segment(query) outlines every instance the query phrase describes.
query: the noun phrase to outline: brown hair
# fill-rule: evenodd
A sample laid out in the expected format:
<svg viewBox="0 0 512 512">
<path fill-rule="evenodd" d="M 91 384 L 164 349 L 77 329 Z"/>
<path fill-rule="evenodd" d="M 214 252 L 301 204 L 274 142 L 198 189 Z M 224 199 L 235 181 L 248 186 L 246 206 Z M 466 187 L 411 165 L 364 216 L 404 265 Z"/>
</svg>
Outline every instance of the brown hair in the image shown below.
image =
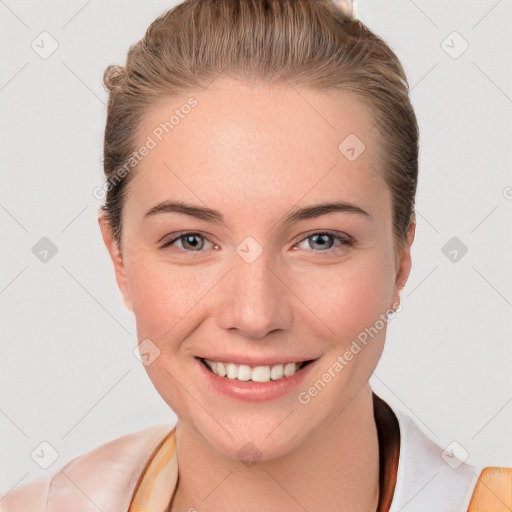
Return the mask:
<svg viewBox="0 0 512 512">
<path fill-rule="evenodd" d="M 392 194 L 394 235 L 397 246 L 403 249 L 410 223 L 413 219 L 418 170 L 418 124 L 409 97 L 409 87 L 404 70 L 398 58 L 388 45 L 361 22 L 344 18 L 329 0 L 186 0 L 154 19 L 141 40 L 130 46 L 125 66 L 111 65 L 105 70 L 103 80 L 109 96 L 104 143 L 104 172 L 107 180 L 105 204 L 101 207 L 105 213 L 119 248 L 121 239 L 121 213 L 131 173 L 126 171 L 126 162 L 131 159 L 135 151 L 136 135 L 142 117 L 150 106 L 163 99 L 207 86 L 220 74 L 264 83 L 301 85 L 320 90 L 337 89 L 354 93 L 372 112 L 380 148 L 376 171 L 382 175 Z"/>
</svg>

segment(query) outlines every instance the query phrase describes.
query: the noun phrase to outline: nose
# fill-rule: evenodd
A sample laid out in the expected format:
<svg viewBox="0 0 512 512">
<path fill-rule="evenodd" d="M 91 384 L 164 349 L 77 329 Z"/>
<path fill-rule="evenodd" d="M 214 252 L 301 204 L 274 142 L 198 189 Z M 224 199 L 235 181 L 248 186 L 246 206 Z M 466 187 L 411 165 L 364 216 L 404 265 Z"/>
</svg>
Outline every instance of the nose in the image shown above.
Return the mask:
<svg viewBox="0 0 512 512">
<path fill-rule="evenodd" d="M 238 255 L 234 258 L 234 265 L 232 269 L 223 281 L 222 298 L 217 314 L 217 320 L 221 328 L 234 331 L 247 338 L 254 339 L 263 339 L 275 330 L 289 329 L 292 321 L 292 313 L 289 299 L 290 291 L 279 272 L 272 263 L 271 258 L 264 252 L 255 260 L 250 263 Z"/>
</svg>

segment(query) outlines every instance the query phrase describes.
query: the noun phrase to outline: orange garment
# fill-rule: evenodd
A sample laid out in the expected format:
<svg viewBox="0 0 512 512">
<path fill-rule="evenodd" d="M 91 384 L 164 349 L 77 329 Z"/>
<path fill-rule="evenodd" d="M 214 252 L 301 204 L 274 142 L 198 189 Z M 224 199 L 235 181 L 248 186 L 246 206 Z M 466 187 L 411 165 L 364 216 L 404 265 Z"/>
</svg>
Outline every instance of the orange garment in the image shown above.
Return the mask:
<svg viewBox="0 0 512 512">
<path fill-rule="evenodd" d="M 468 512 L 512 512 L 512 468 L 508 467 L 487 467 L 483 469 L 474 491 L 468 510 Z"/>
</svg>

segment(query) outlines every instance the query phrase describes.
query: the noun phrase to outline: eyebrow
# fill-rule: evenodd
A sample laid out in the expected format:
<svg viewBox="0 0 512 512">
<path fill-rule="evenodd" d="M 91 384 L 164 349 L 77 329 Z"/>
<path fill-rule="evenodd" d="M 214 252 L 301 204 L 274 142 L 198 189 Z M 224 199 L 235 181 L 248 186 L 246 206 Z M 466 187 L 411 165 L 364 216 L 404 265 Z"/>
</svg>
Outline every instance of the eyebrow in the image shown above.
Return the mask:
<svg viewBox="0 0 512 512">
<path fill-rule="evenodd" d="M 281 224 L 288 225 L 301 221 L 315 218 L 332 213 L 343 213 L 360 215 L 373 221 L 373 217 L 366 211 L 357 205 L 345 202 L 325 202 L 318 204 L 309 206 L 293 210 L 281 221 Z M 191 216 L 198 219 L 217 224 L 225 224 L 223 215 L 219 211 L 208 208 L 182 202 L 183 201 L 163 201 L 153 207 L 145 213 L 144 218 L 148 218 L 158 214 L 167 213 L 174 213 Z"/>
</svg>

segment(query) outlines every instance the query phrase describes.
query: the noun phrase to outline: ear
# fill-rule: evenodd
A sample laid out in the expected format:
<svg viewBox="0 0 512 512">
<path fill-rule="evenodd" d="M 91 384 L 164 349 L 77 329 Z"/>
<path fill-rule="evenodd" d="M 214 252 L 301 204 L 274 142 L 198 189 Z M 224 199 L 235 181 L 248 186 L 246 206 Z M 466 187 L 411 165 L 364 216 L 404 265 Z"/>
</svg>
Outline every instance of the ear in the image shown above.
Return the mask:
<svg viewBox="0 0 512 512">
<path fill-rule="evenodd" d="M 98 217 L 98 221 L 103 240 L 113 263 L 117 284 L 122 296 L 124 303 L 128 310 L 133 311 L 133 306 L 129 296 L 124 264 L 122 255 L 113 236 L 113 234 L 109 223 L 107 220 L 105 212 L 101 211 Z"/>
<path fill-rule="evenodd" d="M 408 230 L 407 240 L 404 247 L 397 251 L 396 255 L 395 264 L 396 271 L 395 286 L 392 302 L 390 306 L 392 309 L 396 309 L 400 303 L 400 292 L 406 285 L 412 266 L 411 249 L 415 236 L 416 222 L 415 215 L 414 213 Z"/>
</svg>

